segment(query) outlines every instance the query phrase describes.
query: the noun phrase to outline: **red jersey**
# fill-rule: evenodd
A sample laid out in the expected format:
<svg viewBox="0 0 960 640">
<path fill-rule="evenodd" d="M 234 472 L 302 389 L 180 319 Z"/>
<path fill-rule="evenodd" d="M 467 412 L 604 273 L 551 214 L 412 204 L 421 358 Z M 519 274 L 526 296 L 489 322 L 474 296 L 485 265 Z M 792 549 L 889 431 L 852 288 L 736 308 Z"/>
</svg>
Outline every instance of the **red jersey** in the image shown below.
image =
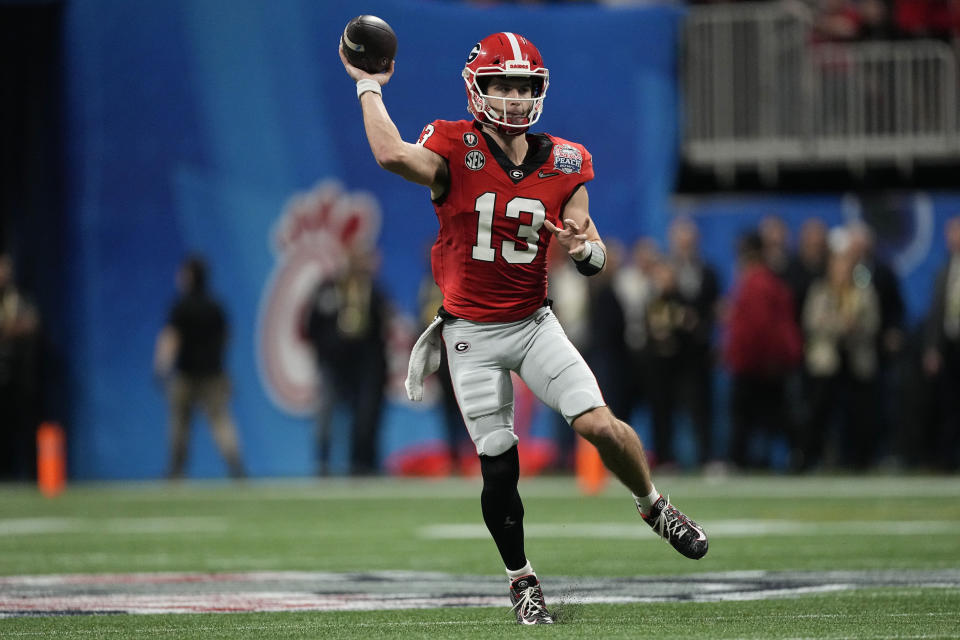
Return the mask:
<svg viewBox="0 0 960 640">
<path fill-rule="evenodd" d="M 509 322 L 527 317 L 543 305 L 547 294 L 547 248 L 552 236 L 542 225 L 545 218 L 558 226 L 563 207 L 579 186 L 593 178 L 592 157 L 582 145 L 544 134 L 526 134 L 530 147 L 522 165 L 514 165 L 495 142 L 474 122 L 465 120 L 454 122 L 438 120 L 426 126 L 417 143 L 445 157 L 449 170 L 449 187 L 446 193 L 433 203 L 441 227 L 431 253 L 432 274 L 443 294 L 445 309 L 457 317 L 480 322 Z"/>
</svg>

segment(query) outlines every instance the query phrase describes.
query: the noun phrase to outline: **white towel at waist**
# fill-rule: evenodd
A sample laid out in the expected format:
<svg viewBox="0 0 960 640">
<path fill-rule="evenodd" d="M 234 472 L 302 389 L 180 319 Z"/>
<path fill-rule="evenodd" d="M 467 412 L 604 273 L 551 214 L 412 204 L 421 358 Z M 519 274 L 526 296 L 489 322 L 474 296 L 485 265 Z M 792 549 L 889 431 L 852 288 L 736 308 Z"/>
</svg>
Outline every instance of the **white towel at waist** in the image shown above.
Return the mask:
<svg viewBox="0 0 960 640">
<path fill-rule="evenodd" d="M 413 401 L 421 401 L 423 397 L 423 384 L 425 377 L 436 371 L 440 365 L 442 344 L 441 335 L 442 317 L 438 315 L 420 336 L 413 347 L 411 353 L 408 366 L 408 374 L 405 382 L 405 386 L 408 398 Z"/>
</svg>

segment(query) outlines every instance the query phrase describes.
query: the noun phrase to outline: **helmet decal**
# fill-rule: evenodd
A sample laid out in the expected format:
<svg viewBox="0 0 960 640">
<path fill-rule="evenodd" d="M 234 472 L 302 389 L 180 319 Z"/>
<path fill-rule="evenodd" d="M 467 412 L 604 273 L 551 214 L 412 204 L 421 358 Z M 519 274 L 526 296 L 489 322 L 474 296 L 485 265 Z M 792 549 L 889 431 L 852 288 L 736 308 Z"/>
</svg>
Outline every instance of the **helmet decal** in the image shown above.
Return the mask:
<svg viewBox="0 0 960 640">
<path fill-rule="evenodd" d="M 476 59 L 479 54 L 481 50 L 481 43 L 477 42 L 468 56 L 466 63 L 468 64 L 472 62 Z"/>
<path fill-rule="evenodd" d="M 522 60 L 522 55 L 519 43 L 515 34 L 508 32 L 503 32 L 511 46 L 513 55 L 513 60 Z"/>
</svg>

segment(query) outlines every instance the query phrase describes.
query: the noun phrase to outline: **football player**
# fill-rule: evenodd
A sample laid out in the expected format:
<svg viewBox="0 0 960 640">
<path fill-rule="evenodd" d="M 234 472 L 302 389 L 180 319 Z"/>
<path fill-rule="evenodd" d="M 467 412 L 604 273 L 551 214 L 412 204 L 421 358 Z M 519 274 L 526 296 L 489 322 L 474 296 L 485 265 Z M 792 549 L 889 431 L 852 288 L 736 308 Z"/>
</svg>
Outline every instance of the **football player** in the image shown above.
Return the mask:
<svg viewBox="0 0 960 640">
<path fill-rule="evenodd" d="M 438 354 L 421 353 L 421 347 L 445 345 L 455 395 L 482 464 L 482 515 L 505 564 L 514 611 L 520 624 L 552 624 L 539 581 L 524 551 L 523 506 L 518 491 L 519 461 L 513 423 L 512 371 L 517 373 L 542 402 L 562 414 L 575 431 L 596 447 L 604 463 L 631 492 L 642 518 L 683 555 L 699 560 L 709 547 L 704 530 L 669 503 L 654 487 L 642 444 L 634 429 L 611 414 L 589 367 L 565 335 L 547 300 L 547 247 L 552 238 L 561 244 L 582 274 L 591 277 L 605 268 L 605 246 L 590 213 L 586 183 L 594 177 L 591 154 L 580 144 L 529 130 L 541 116 L 550 76 L 535 45 L 519 34 L 504 32 L 488 36 L 472 47 L 462 73 L 472 120 L 437 120 L 427 125 L 416 143 L 404 142 L 387 111 L 381 92 L 395 68 L 373 76 L 349 64 L 341 48 L 341 60 L 356 86 L 369 145 L 379 166 L 429 189 L 440 227 L 431 255 L 432 273 L 443 294 L 443 304 L 434 323 L 419 340 L 412 355 L 407 390 L 414 400 L 421 394 L 422 375 L 435 369 Z"/>
</svg>

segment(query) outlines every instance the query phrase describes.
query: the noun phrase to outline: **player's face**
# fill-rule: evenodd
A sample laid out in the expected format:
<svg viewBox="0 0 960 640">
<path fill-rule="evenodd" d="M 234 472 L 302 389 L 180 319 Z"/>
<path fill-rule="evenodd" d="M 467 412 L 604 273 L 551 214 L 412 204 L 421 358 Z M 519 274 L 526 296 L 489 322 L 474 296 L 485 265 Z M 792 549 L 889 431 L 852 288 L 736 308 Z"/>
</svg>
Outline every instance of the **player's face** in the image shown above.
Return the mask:
<svg viewBox="0 0 960 640">
<path fill-rule="evenodd" d="M 521 77 L 496 76 L 491 79 L 486 91 L 490 106 L 508 122 L 512 124 L 525 124 L 533 104 L 533 93 L 532 82 L 529 78 Z"/>
</svg>

